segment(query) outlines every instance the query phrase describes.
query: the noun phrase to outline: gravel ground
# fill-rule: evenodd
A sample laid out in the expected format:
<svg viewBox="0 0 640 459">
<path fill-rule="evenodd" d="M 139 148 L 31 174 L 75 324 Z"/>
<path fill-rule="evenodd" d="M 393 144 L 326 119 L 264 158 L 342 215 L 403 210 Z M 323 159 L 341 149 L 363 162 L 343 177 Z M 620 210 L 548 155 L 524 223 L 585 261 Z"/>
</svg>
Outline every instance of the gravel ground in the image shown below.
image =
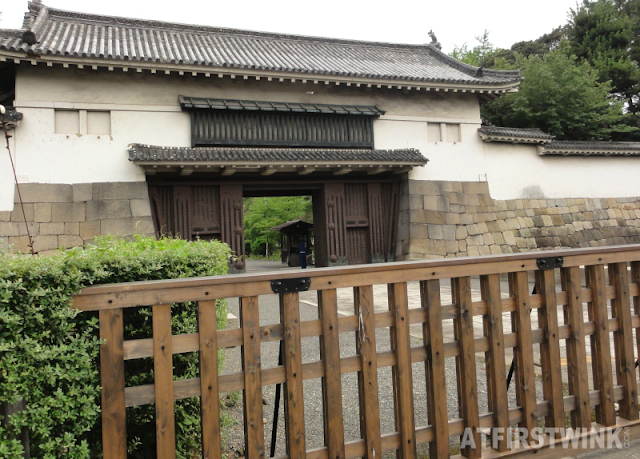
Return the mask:
<svg viewBox="0 0 640 459">
<path fill-rule="evenodd" d="M 320 379 L 304 381 L 306 443 L 308 449 L 324 446 L 321 386 Z M 358 393 L 356 372 L 342 376 L 344 429 L 346 441 L 360 439 Z M 383 434 L 395 431 L 391 373 L 391 368 L 381 368 L 379 372 L 379 388 L 381 419 L 381 430 Z M 424 362 L 413 364 L 413 376 L 415 419 L 417 426 L 426 425 L 426 390 Z M 226 443 L 231 456 L 242 457 L 244 449 L 243 416 L 241 395 L 238 402 L 226 411 L 237 422 L 230 430 Z M 263 390 L 263 416 L 265 424 L 265 445 L 269 455 L 272 432 L 275 392 L 275 386 L 265 386 Z M 451 358 L 447 360 L 446 373 L 448 396 L 447 401 L 449 418 L 456 418 L 458 414 L 455 359 Z M 279 322 L 279 304 L 277 295 L 260 296 L 260 309 L 261 325 Z M 318 319 L 315 292 L 301 294 L 300 311 L 302 321 Z M 279 345 L 275 342 L 262 344 L 262 369 L 277 366 Z M 303 363 L 319 360 L 319 337 L 303 338 Z M 233 373 L 241 370 L 240 349 L 229 350 L 222 373 Z M 279 408 L 276 456 L 285 455 L 283 404 L 281 400 Z M 355 334 L 346 332 L 340 336 L 341 357 L 355 355 Z M 487 412 L 486 378 L 483 371 L 478 371 L 478 390 L 480 413 Z M 388 329 L 377 329 L 376 336 L 378 353 L 390 349 Z M 422 346 L 422 339 L 414 327 L 412 331 L 412 346 Z M 230 300 L 230 312 L 238 318 L 238 300 Z M 515 391 L 512 383 L 509 394 L 511 408 L 516 406 Z M 341 304 L 340 310 L 342 315 L 351 313 L 353 306 Z M 278 263 L 263 263 L 259 265 L 273 269 Z M 537 383 L 538 400 L 542 399 L 542 386 Z M 484 368 L 484 363 L 478 353 L 478 369 Z M 457 446 L 457 438 L 452 437 L 451 445 L 454 451 Z M 238 320 L 231 319 L 229 327 L 238 327 Z M 259 271 L 253 266 L 249 265 L 249 271 Z M 424 452 L 427 445 L 422 445 L 418 450 Z M 506 365 L 510 365 L 511 359 L 508 355 Z M 454 338 L 445 336 L 445 342 Z"/>
</svg>

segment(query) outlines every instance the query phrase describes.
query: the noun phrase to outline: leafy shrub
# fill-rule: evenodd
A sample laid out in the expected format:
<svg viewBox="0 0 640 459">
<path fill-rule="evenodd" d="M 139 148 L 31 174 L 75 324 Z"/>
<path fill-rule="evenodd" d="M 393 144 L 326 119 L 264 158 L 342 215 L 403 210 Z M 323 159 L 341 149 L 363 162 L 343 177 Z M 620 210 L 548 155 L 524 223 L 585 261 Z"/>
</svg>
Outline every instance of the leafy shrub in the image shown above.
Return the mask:
<svg viewBox="0 0 640 459">
<path fill-rule="evenodd" d="M 0 404 L 25 400 L 27 409 L 11 416 L 8 424 L 0 427 L 0 457 L 20 457 L 23 448 L 16 438 L 22 428 L 28 428 L 32 458 L 81 458 L 99 455 L 101 449 L 99 411 L 99 374 L 98 359 L 99 345 L 96 314 L 81 313 L 69 307 L 70 298 L 83 287 L 94 284 L 226 274 L 230 252 L 227 246 L 218 242 L 191 242 L 168 238 L 157 240 L 141 236 L 129 241 L 106 237 L 97 239 L 93 245 L 85 249 L 75 249 L 47 257 L 37 257 L 7 254 L 0 255 Z M 155 434 L 153 405 L 127 409 L 130 457 L 155 457 Z M 176 432 L 179 457 L 189 457 L 199 446 L 199 435 L 189 427 L 199 423 L 199 399 L 189 399 L 176 404 Z M 125 312 L 125 340 L 151 337 L 151 316 L 149 308 L 133 308 Z M 174 334 L 193 333 L 197 330 L 197 314 L 192 304 L 172 304 L 172 328 Z M 126 362 L 127 385 L 152 383 L 153 359 Z M 198 354 L 192 353 L 174 357 L 176 378 L 191 378 L 198 375 Z M 223 326 L 226 319 L 226 304 L 222 301 L 217 309 L 218 326 Z"/>
</svg>

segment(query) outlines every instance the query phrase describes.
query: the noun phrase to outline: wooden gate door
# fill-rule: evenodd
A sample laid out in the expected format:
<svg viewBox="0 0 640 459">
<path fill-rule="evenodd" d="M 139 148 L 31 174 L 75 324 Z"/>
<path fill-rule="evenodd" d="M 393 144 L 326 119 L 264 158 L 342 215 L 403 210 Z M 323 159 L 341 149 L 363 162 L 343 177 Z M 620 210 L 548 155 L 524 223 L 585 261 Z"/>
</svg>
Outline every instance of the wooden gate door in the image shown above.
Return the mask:
<svg viewBox="0 0 640 459">
<path fill-rule="evenodd" d="M 240 261 L 236 266 L 242 270 L 244 257 L 243 200 L 243 194 L 242 185 L 191 185 L 185 184 L 177 185 L 165 184 L 159 185 L 149 184 L 149 189 L 153 218 L 157 236 L 170 235 L 189 240 L 201 239 L 206 240 L 221 240 L 229 245 Z"/>
<path fill-rule="evenodd" d="M 316 266 L 352 265 L 357 264 L 390 261 L 394 260 L 396 231 L 398 219 L 398 183 L 391 183 L 368 182 L 370 183 L 326 183 L 320 196 L 314 198 L 314 212 L 316 239 Z"/>
</svg>

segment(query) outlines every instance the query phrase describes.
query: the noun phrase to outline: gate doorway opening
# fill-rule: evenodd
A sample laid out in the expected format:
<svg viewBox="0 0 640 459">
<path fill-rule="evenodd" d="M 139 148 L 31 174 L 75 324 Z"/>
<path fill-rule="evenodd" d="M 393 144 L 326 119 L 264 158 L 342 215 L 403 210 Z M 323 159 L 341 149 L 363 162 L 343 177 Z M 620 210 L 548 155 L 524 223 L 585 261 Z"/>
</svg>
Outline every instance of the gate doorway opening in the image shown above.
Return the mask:
<svg viewBox="0 0 640 459">
<path fill-rule="evenodd" d="M 238 271 L 244 271 L 247 252 L 245 214 L 249 199 L 257 198 L 255 202 L 276 197 L 303 198 L 311 201 L 311 218 L 313 225 L 313 258 L 316 267 L 376 263 L 395 260 L 395 256 L 399 215 L 400 178 L 396 173 L 374 178 L 366 174 L 357 174 L 352 178 L 324 174 L 312 179 L 292 174 L 274 179 L 247 174 L 228 177 L 196 176 L 180 177 L 159 175 L 147 177 L 155 230 L 158 235 L 173 235 L 188 239 L 216 239 L 227 243 L 235 254 L 234 262 L 231 267 Z M 253 253 L 267 248 L 248 246 Z M 269 229 L 287 221 L 283 220 L 273 224 L 267 223 Z"/>
<path fill-rule="evenodd" d="M 291 196 L 245 197 L 243 201 L 245 241 L 245 253 L 250 259 L 262 258 L 273 260 L 278 260 L 290 267 L 296 267 L 301 266 L 299 251 L 304 252 L 306 264 L 312 264 L 314 242 L 313 237 L 314 229 L 313 202 L 311 194 Z M 303 245 L 303 250 L 299 250 L 301 241 Z"/>
</svg>

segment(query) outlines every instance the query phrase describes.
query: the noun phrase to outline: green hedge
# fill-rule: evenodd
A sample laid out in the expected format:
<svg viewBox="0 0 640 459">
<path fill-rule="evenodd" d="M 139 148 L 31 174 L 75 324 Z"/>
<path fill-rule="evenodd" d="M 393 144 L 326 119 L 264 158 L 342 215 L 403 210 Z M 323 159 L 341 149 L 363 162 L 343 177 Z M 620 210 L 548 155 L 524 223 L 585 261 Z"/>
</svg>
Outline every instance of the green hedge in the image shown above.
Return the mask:
<svg viewBox="0 0 640 459">
<path fill-rule="evenodd" d="M 0 255 L 0 404 L 26 400 L 27 409 L 10 417 L 8 426 L 0 427 L 0 458 L 22 457 L 22 444 L 15 438 L 22 428 L 28 428 L 32 458 L 82 458 L 99 456 L 101 448 L 99 404 L 100 397 L 98 357 L 99 345 L 96 313 L 80 313 L 69 307 L 70 298 L 82 288 L 94 284 L 226 274 L 230 255 L 229 247 L 219 242 L 191 241 L 167 238 L 157 240 L 141 236 L 129 241 L 108 237 L 97 239 L 93 246 L 65 251 L 46 257 L 6 254 Z M 155 457 L 154 405 L 127 409 L 128 449 L 131 457 Z M 176 404 L 178 457 L 190 457 L 200 446 L 199 421 L 199 399 L 188 399 Z M 150 308 L 133 308 L 125 311 L 125 339 L 152 337 Z M 197 332 L 197 314 L 192 304 L 173 304 L 172 309 L 173 334 Z M 141 359 L 127 362 L 125 369 L 128 385 L 153 383 L 153 359 Z M 174 357 L 176 379 L 191 378 L 198 375 L 198 354 L 192 353 Z M 218 309 L 218 327 L 223 326 L 226 320 L 226 303 L 220 302 Z"/>
</svg>

